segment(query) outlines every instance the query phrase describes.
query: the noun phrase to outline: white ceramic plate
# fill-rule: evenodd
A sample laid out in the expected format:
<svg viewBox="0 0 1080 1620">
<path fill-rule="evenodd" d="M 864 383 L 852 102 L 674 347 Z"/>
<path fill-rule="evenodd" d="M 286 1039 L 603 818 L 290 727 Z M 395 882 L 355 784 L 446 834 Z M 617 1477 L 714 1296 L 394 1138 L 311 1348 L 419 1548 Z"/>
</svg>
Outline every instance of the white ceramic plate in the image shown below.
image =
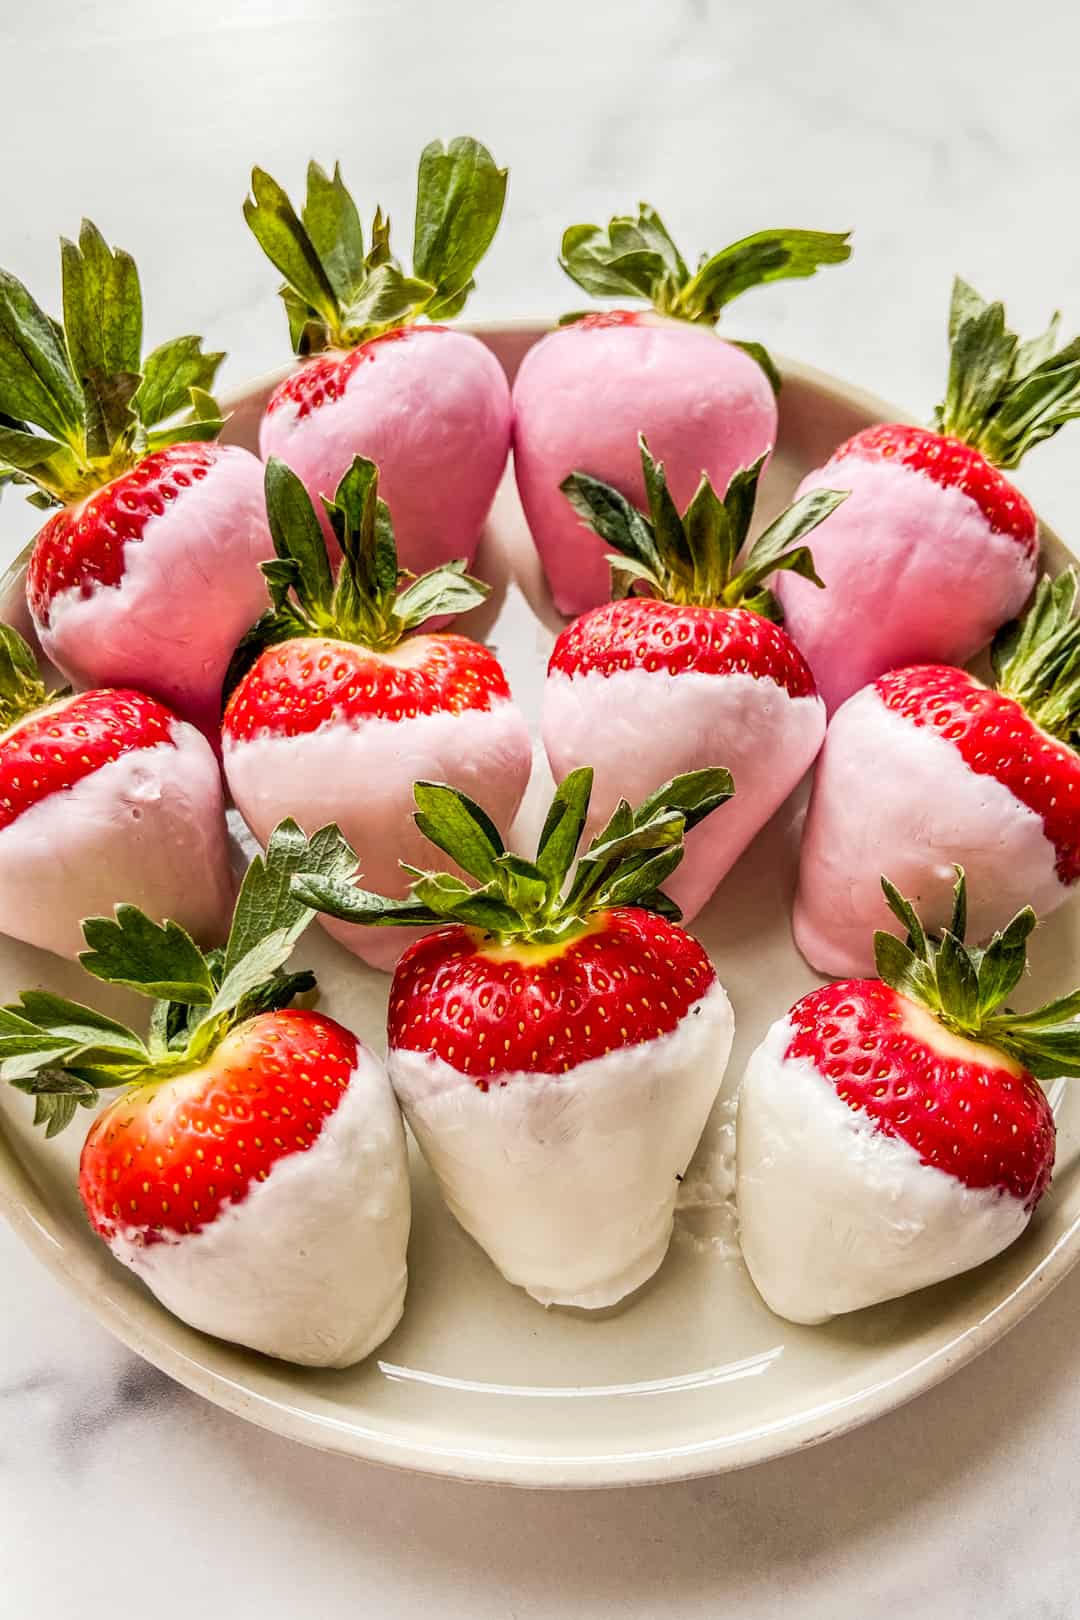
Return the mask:
<svg viewBox="0 0 1080 1620">
<path fill-rule="evenodd" d="M 758 1299 L 738 1258 L 730 1201 L 731 1099 L 747 1055 L 769 1023 L 816 982 L 791 945 L 788 921 L 794 866 L 794 801 L 777 814 L 697 924 L 737 1010 L 737 1037 L 725 1091 L 688 1179 L 671 1251 L 657 1278 L 626 1306 L 598 1317 L 542 1309 L 505 1283 L 444 1210 L 424 1166 L 414 1154 L 414 1219 L 407 1309 L 401 1326 L 370 1361 L 348 1372 L 312 1372 L 260 1357 L 191 1331 L 168 1315 L 90 1233 L 74 1190 L 81 1126 L 50 1144 L 30 1129 L 28 1101 L 12 1092 L 0 1099 L 0 1207 L 41 1258 L 114 1334 L 183 1383 L 246 1418 L 314 1446 L 438 1474 L 532 1486 L 579 1487 L 672 1479 L 734 1468 L 826 1439 L 895 1406 L 937 1382 L 1000 1337 L 1056 1284 L 1080 1255 L 1080 1098 L 1066 1098 L 1061 1109 L 1058 1168 L 1053 1188 L 1024 1238 L 998 1260 L 952 1283 L 816 1328 L 795 1328 L 773 1317 Z M 494 600 L 471 616 L 470 630 L 495 644 L 520 703 L 536 722 L 545 660 L 560 623 L 546 598 L 509 475 L 497 502 L 476 570 L 495 582 Z M 800 476 L 857 428 L 898 414 L 882 403 L 788 362 L 778 444 L 758 517 L 767 518 L 789 498 Z M 313 927 L 297 955 L 318 970 L 325 1006 L 381 1052 L 387 979 L 362 967 Z M 1076 907 L 1071 905 L 1038 931 L 1032 965 L 1039 999 L 1080 982 Z M 91 984 L 73 965 L 0 940 L 0 997 L 35 984 L 92 999 Z M 252 445 L 270 378 L 232 401 L 231 439 Z M 511 372 L 540 328 L 520 325 L 482 332 Z M 1047 564 L 1060 568 L 1066 553 L 1047 538 Z M 546 772 L 539 770 L 533 802 L 547 791 Z M 102 1000 L 115 1010 L 126 1004 L 118 994 Z"/>
</svg>

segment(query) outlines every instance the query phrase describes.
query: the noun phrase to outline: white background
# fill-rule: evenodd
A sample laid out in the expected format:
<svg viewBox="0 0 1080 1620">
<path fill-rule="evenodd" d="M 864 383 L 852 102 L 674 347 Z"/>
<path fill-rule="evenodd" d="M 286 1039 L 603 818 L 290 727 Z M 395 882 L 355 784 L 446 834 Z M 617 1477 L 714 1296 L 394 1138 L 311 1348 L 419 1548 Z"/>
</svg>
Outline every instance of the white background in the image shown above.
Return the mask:
<svg viewBox="0 0 1080 1620">
<path fill-rule="evenodd" d="M 230 384 L 286 358 L 274 276 L 241 222 L 240 204 L 253 160 L 297 186 L 308 155 L 341 162 L 366 208 L 380 198 L 407 229 L 416 154 L 431 135 L 478 134 L 512 170 L 508 212 L 469 315 L 553 314 L 579 301 L 554 264 L 562 226 L 652 200 L 690 254 L 770 224 L 856 229 L 857 257 L 847 268 L 746 296 L 729 326 L 926 413 L 942 387 L 944 309 L 953 270 L 1008 301 L 1017 324 L 1031 329 L 1058 304 L 1080 325 L 1078 13 L 1059 0 L 1038 6 L 819 1 L 585 0 L 348 3 L 344 0 L 98 0 L 95 6 L 0 0 L 5 147 L 0 173 L 0 260 L 56 307 L 58 233 L 74 234 L 84 212 L 140 260 L 151 341 L 192 329 L 230 352 Z M 1080 1413 L 1074 1365 L 1080 1274 L 976 1366 L 906 1410 L 815 1452 L 698 1485 L 555 1498 L 403 1477 L 300 1450 L 216 1412 L 114 1346 L 3 1230 L 0 1234 L 0 1603 L 2 1620 L 135 1616 L 397 1617 L 720 1616 L 871 1620 L 896 1614 L 946 1620 L 1069 1620 L 1080 1613 L 1075 1469 Z M 1035 455 L 1020 481 L 1066 539 L 1080 527 L 1080 427 Z M 33 514 L 12 497 L 0 509 L 4 552 L 29 535 Z"/>
</svg>

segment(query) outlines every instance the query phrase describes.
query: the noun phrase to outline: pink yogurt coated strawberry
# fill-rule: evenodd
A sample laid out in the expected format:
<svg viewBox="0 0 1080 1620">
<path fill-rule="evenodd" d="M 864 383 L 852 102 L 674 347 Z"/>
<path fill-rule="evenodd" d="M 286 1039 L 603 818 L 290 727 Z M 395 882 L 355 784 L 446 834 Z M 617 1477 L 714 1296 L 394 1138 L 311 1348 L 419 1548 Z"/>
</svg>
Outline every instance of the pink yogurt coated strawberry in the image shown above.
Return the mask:
<svg viewBox="0 0 1080 1620">
<path fill-rule="evenodd" d="M 639 512 L 614 488 L 577 472 L 566 481 L 566 497 L 590 528 L 617 554 L 612 571 L 619 590 L 641 592 L 586 612 L 561 633 L 551 657 L 544 693 L 543 738 L 556 781 L 588 762 L 595 774 L 588 832 L 598 831 L 621 799 L 644 800 L 669 779 L 719 758 L 732 773 L 737 792 L 722 816 L 710 817 L 688 834 L 685 858 L 669 882 L 670 894 L 690 922 L 751 841 L 813 763 L 825 734 L 825 712 L 806 661 L 778 622 L 776 600 L 763 583 L 778 568 L 814 573 L 806 537 L 845 498 L 842 492 L 817 491 L 780 515 L 752 546 L 746 545 L 761 463 L 735 476 L 722 501 L 705 478 L 681 515 L 666 484 L 665 471 L 640 441 L 649 512 Z"/>
<path fill-rule="evenodd" d="M 871 930 L 890 925 L 877 877 L 887 862 L 932 929 L 943 927 L 950 913 L 953 867 L 964 866 L 975 894 L 968 926 L 974 940 L 984 940 L 1026 902 L 1045 917 L 1074 892 L 1080 872 L 1080 622 L 1075 613 L 1077 578 L 1072 568 L 1052 582 L 1044 577 L 1028 615 L 1004 629 L 994 644 L 995 688 L 951 665 L 920 665 L 888 673 L 850 698 L 833 716 L 818 764 L 804 834 L 792 929 L 801 951 L 818 971 L 841 974 L 864 973 L 872 966 Z"/>
<path fill-rule="evenodd" d="M 0 480 L 34 484 L 34 504 L 59 507 L 40 532 L 29 560 L 26 597 L 39 639 L 49 658 L 78 686 L 136 686 L 212 735 L 216 732 L 221 684 L 234 643 L 259 608 L 259 562 L 273 553 L 261 499 L 261 464 L 248 451 L 213 443 L 223 423 L 207 391 L 224 356 L 203 353 L 198 337 L 180 337 L 142 357 L 142 300 L 136 266 L 125 252 L 110 249 L 95 226 L 84 221 L 78 244 L 62 242 L 64 325 L 53 324 L 15 277 L 0 271 Z"/>
<path fill-rule="evenodd" d="M 507 380 L 492 352 L 475 337 L 444 325 L 461 311 L 474 285 L 472 274 L 494 236 L 502 211 L 507 178 L 485 147 L 468 137 L 424 148 L 418 174 L 412 274 L 405 273 L 391 253 L 388 220 L 377 210 L 367 246 L 356 205 L 336 166 L 332 177 L 310 163 L 304 209 L 297 215 L 281 185 L 257 168 L 243 212 L 253 233 L 287 283 L 281 292 L 299 365 L 272 393 L 260 429 L 260 453 L 286 461 L 300 477 L 314 501 L 334 491 L 356 454 L 375 461 L 394 519 L 403 565 L 421 574 L 457 557 L 471 563 L 510 448 L 510 398 Z M 328 543 L 335 545 L 330 524 L 323 522 Z"/>
<path fill-rule="evenodd" d="M 875 426 L 858 433 L 801 482 L 799 493 L 840 483 L 852 496 L 819 532 L 814 545 L 820 574 L 828 587 L 828 607 L 798 581 L 779 579 L 776 587 L 789 628 L 811 664 L 830 713 L 855 691 L 890 669 L 917 663 L 963 664 L 988 643 L 1000 625 L 1018 615 L 1036 582 L 1039 530 L 1033 509 L 1001 469 L 1014 469 L 1031 447 L 1056 433 L 1080 408 L 1080 339 L 1056 351 L 1057 316 L 1043 335 L 1024 343 L 1006 327 L 1002 304 L 988 304 L 959 278 L 953 292 L 949 328 L 951 359 L 945 401 L 937 407 L 932 430 L 898 423 Z"/>
<path fill-rule="evenodd" d="M 851 255 L 846 235 L 794 230 L 763 231 L 727 247 L 691 273 L 656 211 L 642 203 L 637 218 L 612 218 L 606 230 L 594 225 L 573 226 L 564 234 L 560 265 L 576 282 L 595 296 L 648 301 L 652 310 L 620 309 L 578 317 L 546 337 L 527 354 L 514 383 L 514 465 L 520 496 L 558 611 L 576 616 L 608 599 L 608 575 L 602 543 L 583 532 L 561 488 L 566 477 L 577 469 L 613 486 L 637 506 L 646 501 L 636 442 L 642 432 L 666 470 L 673 497 L 681 507 L 689 502 L 703 474 L 723 491 L 737 470 L 754 464 L 773 449 L 777 430 L 777 373 L 762 346 L 719 340 L 713 330 L 725 305 L 748 288 L 768 281 L 812 275 L 821 265 L 843 262 Z"/>
</svg>

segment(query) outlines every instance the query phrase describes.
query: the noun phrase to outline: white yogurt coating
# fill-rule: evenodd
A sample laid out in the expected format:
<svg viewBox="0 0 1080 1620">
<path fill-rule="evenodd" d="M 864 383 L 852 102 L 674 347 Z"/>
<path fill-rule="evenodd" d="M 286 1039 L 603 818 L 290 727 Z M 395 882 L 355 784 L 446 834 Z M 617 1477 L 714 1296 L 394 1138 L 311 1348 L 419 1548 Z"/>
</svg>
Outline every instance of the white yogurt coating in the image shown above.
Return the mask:
<svg viewBox="0 0 1080 1620">
<path fill-rule="evenodd" d="M 376 343 L 354 369 L 341 395 L 300 416 L 296 405 L 286 400 L 264 415 L 260 429 L 260 454 L 282 457 L 304 482 L 323 520 L 319 495 L 331 495 L 356 454 L 375 460 L 379 469 L 379 494 L 390 507 L 401 566 L 419 574 L 458 557 L 472 562 L 486 517 L 505 466 L 510 440 L 510 393 L 505 374 L 492 353 L 479 339 L 463 331 L 419 328 L 405 337 Z"/>
<path fill-rule="evenodd" d="M 664 463 L 669 486 L 680 511 L 689 503 L 704 471 L 722 495 L 733 474 L 772 449 L 777 433 L 777 403 L 763 369 L 743 351 L 703 327 L 646 314 L 633 324 L 598 327 L 568 326 L 546 336 L 525 355 L 514 383 L 514 467 L 520 498 L 559 612 L 575 616 L 610 599 L 609 546 L 584 526 L 559 486 L 569 473 L 581 470 L 616 487 L 642 509 L 646 504 L 638 437 L 643 432 L 653 456 Z"/>
<path fill-rule="evenodd" d="M 117 1259 L 130 1266 L 170 1312 L 195 1328 L 282 1359 L 313 1366 L 347 1367 L 364 1358 L 390 1334 L 402 1315 L 407 1282 L 406 1255 L 411 1209 L 404 1130 L 383 1065 L 362 1045 L 343 1098 L 309 1149 L 279 1159 L 264 1182 L 256 1182 L 242 1201 L 225 1205 L 213 1223 L 196 1233 L 145 1245 L 119 1234 L 109 1245 Z"/>
<path fill-rule="evenodd" d="M 532 751 L 525 719 L 510 700 L 497 700 L 489 709 L 422 715 L 404 720 L 345 720 L 293 737 L 262 735 L 247 739 L 223 738 L 224 769 L 233 800 L 257 839 L 265 846 L 272 828 L 288 814 L 309 834 L 334 820 L 358 854 L 363 887 L 396 897 L 406 894 L 409 880 L 398 864 L 403 860 L 425 869 L 446 866 L 446 858 L 415 828 L 413 786 L 421 778 L 451 784 L 482 804 L 503 833 L 509 829 L 531 773 Z M 373 966 L 389 970 L 417 933 L 412 930 L 366 927 L 319 918 L 336 939 Z"/>
<path fill-rule="evenodd" d="M 742 673 L 724 675 L 632 669 L 606 676 L 596 671 L 570 677 L 558 669 L 549 673 L 544 689 L 543 738 L 554 778 L 559 782 L 574 768 L 589 763 L 595 770 L 588 837 L 604 824 L 621 796 L 636 804 L 675 775 L 713 763 L 728 767 L 734 779 L 735 797 L 689 833 L 683 862 L 663 886 L 690 922 L 760 829 L 798 783 L 817 755 L 825 734 L 825 708 L 818 696 L 793 697 L 774 681 Z"/>
<path fill-rule="evenodd" d="M 1012 536 L 994 531 L 974 500 L 958 488 L 938 485 L 927 475 L 897 463 L 847 456 L 804 477 L 796 496 L 821 488 L 849 490 L 851 495 L 815 529 L 810 541 L 816 569 L 827 589 L 790 573 L 778 573 L 770 582 L 783 607 L 785 626 L 810 664 L 830 715 L 852 693 L 890 669 L 917 663 L 965 663 L 990 640 L 1000 625 L 1020 612 L 1036 581 L 1036 559 Z"/>
<path fill-rule="evenodd" d="M 940 1169 L 922 1163 L 916 1148 L 876 1128 L 868 1114 L 849 1108 L 808 1057 L 785 1058 L 793 1031 L 788 1017 L 775 1022 L 749 1060 L 740 1090 L 737 1124 L 737 1200 L 742 1254 L 754 1283 L 771 1310 L 794 1323 L 815 1323 L 923 1288 L 986 1262 L 1006 1248 L 1025 1229 L 1030 1216 L 1021 1199 L 995 1188 L 970 1188 Z"/>
<path fill-rule="evenodd" d="M 453 1215 L 487 1253 L 504 1277 L 542 1303 L 593 1309 L 610 1306 L 643 1284 L 661 1264 L 671 1239 L 678 1182 L 694 1152 L 723 1079 L 735 1024 L 726 992 L 715 980 L 673 1031 L 644 1044 L 624 1048 L 555 1076 L 517 1072 L 485 1092 L 471 1078 L 434 1055 L 392 1048 L 387 1063 L 395 1092 Z"/>
<path fill-rule="evenodd" d="M 147 518 L 141 539 L 124 545 L 124 572 L 116 586 L 74 587 L 56 596 L 49 607 L 49 625 L 36 624 L 43 651 L 78 687 L 132 686 L 155 697 L 217 741 L 222 683 L 235 646 L 267 605 L 266 584 L 257 564 L 274 555 L 266 517 L 261 463 L 248 451 L 232 446 L 215 446 L 215 461 L 202 481 L 193 482 L 158 514 Z"/>
<path fill-rule="evenodd" d="M 93 914 L 111 916 L 117 902 L 133 903 L 157 921 L 175 919 L 203 945 L 218 945 L 228 932 L 235 889 L 230 870 L 221 775 L 210 745 L 194 727 L 174 719 L 170 733 L 173 745 L 163 742 L 123 754 L 64 789 L 31 806 L 0 831 L 0 932 L 70 958 L 85 948 L 80 921 Z"/>
<path fill-rule="evenodd" d="M 872 685 L 844 703 L 832 719 L 818 762 L 802 840 L 798 886 L 793 913 L 793 933 L 799 949 L 816 971 L 844 978 L 874 974 L 873 930 L 899 931 L 879 887 L 883 872 L 913 903 L 928 930 L 938 931 L 949 923 L 956 863 L 966 870 L 969 900 L 968 939 L 984 940 L 1027 903 L 1042 917 L 1056 908 L 1072 891 L 1056 874 L 1056 854 L 1039 816 L 993 777 L 973 772 L 955 747 L 932 727 L 918 725 L 889 709 Z"/>
</svg>

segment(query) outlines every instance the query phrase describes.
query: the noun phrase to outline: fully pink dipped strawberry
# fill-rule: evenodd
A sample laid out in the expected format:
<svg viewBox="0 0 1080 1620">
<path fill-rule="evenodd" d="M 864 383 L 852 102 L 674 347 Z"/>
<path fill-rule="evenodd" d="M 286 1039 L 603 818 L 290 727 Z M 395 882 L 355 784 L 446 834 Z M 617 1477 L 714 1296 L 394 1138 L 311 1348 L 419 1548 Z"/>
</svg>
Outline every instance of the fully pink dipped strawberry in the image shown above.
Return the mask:
<svg viewBox="0 0 1080 1620">
<path fill-rule="evenodd" d="M 471 562 L 507 458 L 510 436 L 510 390 L 498 361 L 477 338 L 443 324 L 460 313 L 473 286 L 473 273 L 496 232 L 505 198 L 506 176 L 479 142 L 462 136 L 444 147 L 435 141 L 422 152 L 418 174 L 412 274 L 405 273 L 390 251 L 389 221 L 377 210 L 367 248 L 358 211 L 336 167 L 332 179 L 314 162 L 308 168 L 306 203 L 299 217 L 281 186 L 258 168 L 243 212 L 252 231 L 286 282 L 282 292 L 299 366 L 270 396 L 260 433 L 261 454 L 283 458 L 297 472 L 314 500 L 337 486 L 356 454 L 375 460 L 394 518 L 401 558 L 417 574 L 459 557 Z"/>
<path fill-rule="evenodd" d="M 233 897 L 220 771 L 211 747 L 199 731 L 144 694 L 122 689 L 48 693 L 27 645 L 12 628 L 0 624 L 0 931 L 38 947 L 73 957 L 82 946 L 81 919 L 129 898 L 157 919 L 175 917 L 200 941 L 215 942 L 227 925 Z"/>
<path fill-rule="evenodd" d="M 1080 990 L 1023 1015 L 1002 1007 L 1026 969 L 1026 940 L 1037 921 L 1026 907 L 981 951 L 964 946 L 965 882 L 959 873 L 954 914 L 940 938 L 927 935 L 913 907 L 884 878 L 881 883 L 895 916 L 908 932 L 907 943 L 886 932 L 876 935 L 877 978 L 842 981 L 811 991 L 774 1025 L 751 1057 L 740 1089 L 737 1127 L 737 1199 L 743 1257 L 765 1302 L 779 1315 L 798 1322 L 818 1322 L 949 1278 L 996 1256 L 1024 1230 L 1050 1182 L 1055 1153 L 1054 1115 L 1038 1080 L 1080 1074 Z"/>
<path fill-rule="evenodd" d="M 707 257 L 692 274 L 656 211 L 642 203 L 637 218 L 614 217 L 606 228 L 580 224 L 565 231 L 560 259 L 563 270 L 590 294 L 651 306 L 575 316 L 528 352 L 514 383 L 514 467 L 521 499 L 558 611 L 576 615 L 608 599 L 608 573 L 602 545 L 582 530 L 562 491 L 565 478 L 578 468 L 611 485 L 639 507 L 646 499 L 635 445 L 642 432 L 665 465 L 676 503 L 688 504 L 704 472 L 716 488 L 725 490 L 735 473 L 768 455 L 776 441 L 778 373 L 761 345 L 719 340 L 713 331 L 724 307 L 741 293 L 764 282 L 811 275 L 821 266 L 845 261 L 851 254 L 846 235 L 796 230 L 762 231 Z"/>
<path fill-rule="evenodd" d="M 388 899 L 316 873 L 293 880 L 298 897 L 340 919 L 370 925 L 440 925 L 403 954 L 390 989 L 387 1064 L 397 1096 L 452 1212 L 507 1278 L 543 1303 L 598 1308 L 614 1304 L 645 1282 L 662 1262 L 671 1238 L 677 1183 L 692 1156 L 722 1081 L 734 1033 L 731 1005 L 703 948 L 677 924 L 678 912 L 659 888 L 679 863 L 683 833 L 731 797 L 728 772 L 711 768 L 669 782 L 634 812 L 625 801 L 573 867 L 588 812 L 591 772 L 577 771 L 558 788 L 532 861 L 506 851 L 490 818 L 479 806 L 443 784 L 416 784 L 417 823 L 435 845 L 476 881 L 416 870 L 409 899 Z"/>
<path fill-rule="evenodd" d="M 120 1093 L 92 1122 L 80 1159 L 79 1191 L 91 1227 L 171 1312 L 194 1327 L 278 1357 L 317 1366 L 347 1366 L 367 1355 L 394 1328 L 404 1305 L 410 1196 L 402 1121 L 382 1065 L 341 1023 L 289 1004 L 316 984 L 311 973 L 285 971 L 286 960 L 313 913 L 289 893 L 290 874 L 302 869 L 347 875 L 356 857 L 331 828 L 306 841 L 294 824 L 284 823 L 248 871 L 225 944 L 204 954 L 175 922 L 160 927 L 131 904 L 86 921 L 83 966 L 99 980 L 124 985 L 155 1001 L 146 1038 L 90 1008 L 35 989 L 0 1011 L 0 1077 L 36 1099 L 35 1120 L 52 1136 L 111 1089 Z"/>
<path fill-rule="evenodd" d="M 142 303 L 137 270 L 127 253 L 111 251 L 94 226 L 84 221 L 78 244 L 62 242 L 64 327 L 49 319 L 15 277 L 0 271 L 0 479 L 35 484 L 34 505 L 59 507 L 38 535 L 29 560 L 26 598 L 46 655 L 78 686 L 137 686 L 211 734 L 216 732 L 221 682 L 236 641 L 259 608 L 258 563 L 273 553 L 261 499 L 261 467 L 248 451 L 213 443 L 222 424 L 208 389 L 223 355 L 202 353 L 200 339 L 186 336 L 164 344 L 142 359 Z"/>
<path fill-rule="evenodd" d="M 273 604 L 238 651 L 223 727 L 223 754 L 227 780 L 237 806 L 260 841 L 285 814 L 309 829 L 335 819 L 360 854 L 366 880 L 401 896 L 408 885 L 399 863 L 422 859 L 426 842 L 412 823 L 413 785 L 418 776 L 433 775 L 459 788 L 485 792 L 499 825 L 510 826 L 531 771 L 531 747 L 525 721 L 513 701 L 502 669 L 491 650 L 459 634 L 410 634 L 433 615 L 455 614 L 480 602 L 488 589 L 464 573 L 464 563 L 451 563 L 419 578 L 400 574 L 389 509 L 378 496 L 379 475 L 373 463 L 356 458 L 325 508 L 343 556 L 335 585 L 316 514 L 299 480 L 283 463 L 271 460 L 266 471 L 267 506 L 279 559 L 265 566 Z M 390 967 L 407 940 L 328 923 L 341 942 L 377 966 Z"/>
<path fill-rule="evenodd" d="M 670 893 L 690 921 L 738 857 L 811 766 L 825 735 L 825 712 L 806 661 L 776 619 L 776 602 L 763 583 L 777 569 L 795 570 L 814 580 L 813 560 L 803 540 L 844 498 L 843 492 L 819 491 L 790 507 L 746 550 L 761 462 L 733 477 L 722 502 L 705 477 L 681 517 L 666 484 L 665 468 L 654 460 L 642 438 L 641 460 L 650 516 L 643 515 L 615 489 L 579 472 L 563 481 L 567 503 L 617 557 L 611 559 L 617 587 L 645 591 L 591 610 L 563 631 L 552 652 L 544 694 L 543 737 L 556 781 L 588 760 L 595 777 L 590 833 L 611 814 L 620 797 L 643 798 L 673 776 L 722 758 L 735 782 L 735 799 L 721 817 L 711 817 L 689 834 L 684 861 L 671 878 Z"/>
<path fill-rule="evenodd" d="M 949 324 L 951 358 L 946 396 L 931 430 L 900 423 L 869 427 L 841 446 L 823 467 L 804 478 L 798 493 L 840 483 L 852 496 L 815 538 L 815 559 L 828 589 L 827 603 L 796 580 L 780 579 L 776 587 L 788 627 L 813 669 L 829 713 L 863 685 L 893 668 L 919 663 L 963 664 L 988 643 L 1000 625 L 1018 615 L 1035 584 L 1038 555 L 1037 521 L 1031 506 L 1003 471 L 1015 468 L 1029 448 L 1054 434 L 1080 410 L 1080 339 L 1055 352 L 1057 317 L 1042 336 L 1024 343 L 1005 327 L 1002 304 L 986 304 L 964 281 L 955 281 Z"/>
<path fill-rule="evenodd" d="M 886 863 L 933 931 L 945 925 L 950 913 L 953 868 L 965 867 L 975 896 L 968 925 L 973 939 L 983 942 L 1026 901 L 1044 918 L 1072 893 L 1080 873 L 1080 623 L 1075 614 L 1077 579 L 1072 568 L 1053 582 L 1045 577 L 1025 618 L 1004 628 L 994 643 L 995 688 L 950 665 L 920 665 L 888 673 L 850 698 L 833 716 L 818 764 L 804 832 L 792 928 L 800 949 L 815 969 L 832 974 L 864 973 L 872 966 L 871 932 L 890 923 L 878 879 Z"/>
</svg>

